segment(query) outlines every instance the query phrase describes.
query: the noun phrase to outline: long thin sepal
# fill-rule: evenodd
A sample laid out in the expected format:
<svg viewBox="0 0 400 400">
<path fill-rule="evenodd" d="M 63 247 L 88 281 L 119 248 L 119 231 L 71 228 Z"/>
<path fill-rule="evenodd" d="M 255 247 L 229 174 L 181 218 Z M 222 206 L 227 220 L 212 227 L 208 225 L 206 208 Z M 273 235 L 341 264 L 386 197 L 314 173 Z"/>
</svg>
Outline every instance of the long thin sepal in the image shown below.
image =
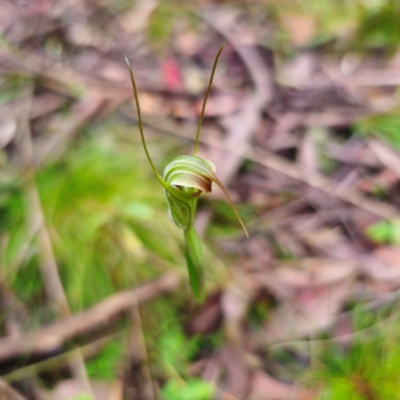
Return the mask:
<svg viewBox="0 0 400 400">
<path fill-rule="evenodd" d="M 189 275 L 189 280 L 192 291 L 198 303 L 202 302 L 204 294 L 204 286 L 203 265 L 204 267 L 202 249 L 201 242 L 194 228 L 191 227 L 183 231 L 186 243 L 185 256 L 187 263 Z"/>
<path fill-rule="evenodd" d="M 144 136 L 140 105 L 138 96 L 136 83 L 134 77 L 132 69 L 128 59 L 125 56 L 125 59 L 129 72 L 133 90 L 134 98 L 136 104 L 138 119 L 138 124 L 142 142 L 144 150 L 145 150 L 146 156 L 154 173 L 158 180 L 165 189 L 168 186 L 159 174 L 156 169 L 151 159 L 149 154 Z"/>
<path fill-rule="evenodd" d="M 230 197 L 228 192 L 220 180 L 214 175 L 213 179 L 215 183 L 219 186 L 225 195 L 233 210 L 245 233 L 247 237 L 248 239 L 249 237 L 249 235 L 247 230 L 236 209 L 233 202 Z"/>
<path fill-rule="evenodd" d="M 217 54 L 213 67 L 208 86 L 204 100 L 201 112 L 199 119 L 196 135 L 194 153 L 195 157 L 198 154 L 199 140 L 200 131 L 203 120 L 206 105 L 207 101 L 211 88 L 215 72 L 219 57 L 225 46 L 225 44 L 222 46 Z"/>
</svg>

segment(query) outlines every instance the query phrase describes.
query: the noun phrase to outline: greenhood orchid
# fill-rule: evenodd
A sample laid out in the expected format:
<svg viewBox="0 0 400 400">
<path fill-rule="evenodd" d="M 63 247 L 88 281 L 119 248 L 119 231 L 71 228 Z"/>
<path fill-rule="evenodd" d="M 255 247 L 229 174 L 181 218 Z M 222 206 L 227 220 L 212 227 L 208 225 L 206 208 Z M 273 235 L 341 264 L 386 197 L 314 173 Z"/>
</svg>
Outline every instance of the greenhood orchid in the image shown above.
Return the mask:
<svg viewBox="0 0 400 400">
<path fill-rule="evenodd" d="M 215 167 L 213 163 L 198 156 L 199 136 L 206 105 L 219 57 L 224 47 L 223 45 L 216 56 L 202 108 L 197 128 L 195 144 L 194 155 L 183 155 L 175 157 L 165 168 L 163 177 L 158 173 L 149 155 L 144 136 L 140 107 L 135 79 L 129 62 L 126 58 L 132 84 L 135 103 L 136 103 L 139 129 L 144 150 L 151 167 L 156 177 L 165 190 L 167 198 L 170 218 L 177 226 L 183 230 L 186 245 L 185 250 L 185 257 L 188 265 L 189 279 L 194 296 L 199 303 L 202 299 L 204 294 L 204 286 L 203 271 L 204 265 L 201 242 L 194 228 L 194 221 L 196 213 L 197 201 L 200 194 L 211 192 L 213 181 L 221 188 L 231 206 L 247 237 L 248 233 L 226 189 L 215 175 Z"/>
</svg>

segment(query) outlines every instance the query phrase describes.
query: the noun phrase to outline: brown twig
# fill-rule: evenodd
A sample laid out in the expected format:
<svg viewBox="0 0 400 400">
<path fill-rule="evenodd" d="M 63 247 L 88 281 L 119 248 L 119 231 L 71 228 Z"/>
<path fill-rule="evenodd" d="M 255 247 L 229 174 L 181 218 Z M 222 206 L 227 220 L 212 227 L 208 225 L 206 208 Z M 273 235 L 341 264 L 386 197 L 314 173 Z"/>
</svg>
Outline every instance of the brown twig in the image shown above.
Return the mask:
<svg viewBox="0 0 400 400">
<path fill-rule="evenodd" d="M 61 121 L 59 115 L 54 118 L 52 126 L 47 126 L 47 130 L 50 131 L 56 130 L 56 134 L 53 132 L 52 136 L 45 135 L 44 137 L 40 138 L 35 141 L 35 149 L 33 159 L 35 165 L 42 165 L 52 160 L 59 159 L 71 143 L 73 138 L 77 136 L 80 128 L 84 125 L 99 112 L 104 103 L 105 99 L 100 96 L 89 96 L 85 99 L 77 102 L 71 111 L 72 118 L 62 120 Z"/>
<path fill-rule="evenodd" d="M 130 391 L 132 384 L 139 386 L 140 396 L 143 400 L 156 400 L 150 369 L 148 363 L 148 358 L 145 340 L 143 333 L 139 304 L 134 304 L 128 313 L 131 322 L 131 326 L 129 334 L 129 365 L 124 380 L 124 392 L 126 398 L 131 398 Z"/>
<path fill-rule="evenodd" d="M 57 314 L 63 317 L 70 315 L 70 311 L 67 299 L 62 285 L 53 251 L 50 237 L 47 228 L 36 183 L 35 171 L 33 164 L 33 150 L 28 117 L 30 113 L 32 96 L 30 92 L 21 99 L 21 114 L 19 120 L 20 135 L 19 144 L 25 188 L 26 206 L 28 217 L 29 230 L 34 232 L 37 228 L 37 238 L 39 261 L 41 275 L 44 281 L 44 287 L 50 301 L 54 304 Z M 73 375 L 83 383 L 87 391 L 94 399 L 91 385 L 86 370 L 84 360 L 78 348 L 75 349 L 76 355 L 76 359 L 70 363 L 70 368 Z"/>
<path fill-rule="evenodd" d="M 0 361 L 22 356 L 27 355 L 42 354 L 57 350 L 65 343 L 74 338 L 109 324 L 110 320 L 127 310 L 133 305 L 142 303 L 162 294 L 173 291 L 178 287 L 180 280 L 179 274 L 174 273 L 167 273 L 156 280 L 147 283 L 137 288 L 121 292 L 107 298 L 101 302 L 85 311 L 68 317 L 63 320 L 47 326 L 35 332 L 18 337 L 7 337 L 0 340 Z"/>
<path fill-rule="evenodd" d="M 385 219 L 391 219 L 400 217 L 399 211 L 394 207 L 389 204 L 369 199 L 356 189 L 346 187 L 345 190 L 336 190 L 338 183 L 319 173 L 308 175 L 303 175 L 300 168 L 296 164 L 265 150 L 260 150 L 249 146 L 245 153 L 245 157 L 266 167 L 274 170 L 299 181 L 301 181 L 313 187 L 323 191 L 370 213 Z"/>
<path fill-rule="evenodd" d="M 5 382 L 1 379 L 0 380 L 0 399 L 3 400 L 26 400 L 24 397 L 12 388 Z"/>
<path fill-rule="evenodd" d="M 3 376 L 3 379 L 7 382 L 13 382 L 37 376 L 39 373 L 63 366 L 65 366 L 77 360 L 77 354 L 75 350 L 73 350 L 39 362 L 18 369 Z M 96 340 L 82 347 L 81 348 L 81 353 L 86 359 L 94 356 L 114 337 L 121 334 L 117 333 Z"/>
<path fill-rule="evenodd" d="M 370 199 L 354 188 L 347 188 L 341 192 L 337 182 L 319 173 L 306 176 L 301 173 L 301 170 L 297 164 L 288 160 L 269 151 L 255 148 L 254 146 L 249 145 L 243 149 L 231 148 L 228 151 L 236 154 L 242 157 L 276 171 L 324 192 L 341 200 L 351 204 L 372 214 L 384 219 L 400 219 L 400 212 L 390 204 Z M 188 139 L 193 140 L 192 133 L 195 128 L 193 124 L 187 123 L 183 123 L 177 124 L 170 120 L 163 118 L 144 117 L 142 122 L 146 125 L 154 129 Z M 212 131 L 204 127 L 200 141 L 208 145 L 221 149 L 226 149 L 225 144 L 221 141 L 213 138 Z M 127 117 L 132 118 L 131 114 L 125 113 Z"/>
</svg>

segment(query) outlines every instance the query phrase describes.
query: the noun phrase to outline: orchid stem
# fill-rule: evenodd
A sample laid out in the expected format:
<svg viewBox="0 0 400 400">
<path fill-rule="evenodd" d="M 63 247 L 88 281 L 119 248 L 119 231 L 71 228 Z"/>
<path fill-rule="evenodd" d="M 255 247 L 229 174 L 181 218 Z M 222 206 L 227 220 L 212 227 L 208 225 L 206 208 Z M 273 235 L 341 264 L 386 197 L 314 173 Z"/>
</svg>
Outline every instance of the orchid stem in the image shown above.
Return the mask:
<svg viewBox="0 0 400 400">
<path fill-rule="evenodd" d="M 204 264 L 202 248 L 201 242 L 196 231 L 193 226 L 191 226 L 184 230 L 184 234 L 185 240 L 187 247 L 185 250 L 185 255 L 188 267 L 190 285 L 192 289 L 194 295 L 196 299 L 199 303 L 202 301 L 204 288 L 203 269 Z"/>
</svg>

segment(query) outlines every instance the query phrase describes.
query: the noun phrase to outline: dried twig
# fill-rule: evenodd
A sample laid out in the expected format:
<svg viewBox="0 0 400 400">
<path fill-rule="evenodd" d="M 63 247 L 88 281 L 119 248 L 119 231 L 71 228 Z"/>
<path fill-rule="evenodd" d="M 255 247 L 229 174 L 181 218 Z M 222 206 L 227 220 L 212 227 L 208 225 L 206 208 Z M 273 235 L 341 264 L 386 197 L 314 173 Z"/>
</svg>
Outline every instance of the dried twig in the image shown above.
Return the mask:
<svg viewBox="0 0 400 400">
<path fill-rule="evenodd" d="M 64 366 L 76 361 L 78 356 L 75 350 L 70 351 L 21 368 L 14 371 L 3 376 L 3 379 L 7 382 L 13 382 L 36 376 L 40 373 Z M 94 341 L 85 346 L 81 347 L 81 353 L 85 358 L 89 358 L 95 355 L 114 337 L 121 334 L 119 333 L 107 336 Z"/>
<path fill-rule="evenodd" d="M 370 199 L 357 190 L 346 186 L 345 190 L 336 189 L 338 185 L 335 181 L 319 173 L 308 175 L 303 175 L 297 164 L 283 158 L 265 150 L 260 150 L 250 146 L 245 153 L 245 157 L 266 167 L 274 170 L 299 181 L 301 181 L 313 187 L 323 191 L 370 213 L 385 219 L 389 219 L 400 218 L 400 214 L 398 210 L 389 204 Z"/>
<path fill-rule="evenodd" d="M 40 165 L 53 160 L 59 159 L 68 147 L 74 137 L 78 135 L 79 129 L 98 113 L 104 103 L 105 98 L 98 96 L 89 96 L 84 100 L 77 102 L 71 111 L 72 118 L 64 119 L 57 117 L 53 120 L 53 126 L 48 126 L 47 130 L 51 131 L 54 129 L 57 133 L 50 136 L 46 135 L 44 137 L 40 138 L 35 141 L 35 150 L 33 158 L 35 165 Z"/>
<path fill-rule="evenodd" d="M 372 214 L 384 219 L 400 219 L 400 212 L 390 204 L 368 198 L 356 189 L 347 187 L 342 192 L 337 182 L 319 173 L 305 176 L 297 164 L 288 160 L 269 151 L 255 148 L 254 146 L 249 145 L 243 149 L 231 148 L 228 151 L 239 155 L 252 161 L 297 180 L 337 198 L 351 204 Z M 163 118 L 145 117 L 143 120 L 144 124 L 157 130 L 169 133 L 187 139 L 193 140 L 192 133 L 195 128 L 193 124 L 187 123 L 177 124 L 170 120 Z M 213 138 L 212 132 L 204 126 L 201 140 L 200 141 L 208 145 L 221 149 L 226 149 L 225 144 L 219 140 Z M 132 118 L 131 114 L 125 113 L 127 117 Z"/>
<path fill-rule="evenodd" d="M 397 178 L 400 178 L 400 156 L 398 152 L 392 148 L 381 141 L 375 138 L 368 139 L 368 144 L 379 160 L 384 166 L 392 171 L 396 174 Z"/>
<path fill-rule="evenodd" d="M 12 388 L 5 382 L 1 379 L 0 380 L 0 399 L 3 400 L 26 400 L 24 397 Z"/>
<path fill-rule="evenodd" d="M 129 311 L 129 315 L 132 325 L 130 329 L 129 346 L 129 365 L 124 380 L 124 390 L 126 398 L 131 398 L 130 391 L 132 384 L 139 386 L 140 395 L 143 400 L 154 400 L 156 399 L 148 361 L 147 351 L 143 332 L 139 305 L 135 303 Z"/>
<path fill-rule="evenodd" d="M 47 353 L 57 350 L 66 342 L 76 337 L 90 332 L 101 327 L 108 325 L 112 319 L 136 304 L 142 303 L 162 294 L 175 290 L 178 286 L 180 281 L 179 275 L 175 273 L 167 273 L 158 279 L 145 284 L 137 288 L 118 293 L 105 299 L 101 302 L 87 310 L 64 319 L 64 320 L 49 325 L 35 332 L 19 337 L 7 337 L 0 340 L 0 361 L 22 356 Z"/>
<path fill-rule="evenodd" d="M 26 201 L 26 208 L 28 215 L 28 223 L 32 232 L 37 229 L 37 237 L 38 251 L 41 275 L 44 281 L 44 286 L 48 297 L 53 303 L 58 314 L 63 317 L 70 315 L 70 311 L 68 303 L 60 278 L 55 258 L 53 252 L 51 241 L 46 225 L 38 191 L 36 184 L 35 171 L 33 165 L 33 153 L 29 122 L 28 117 L 30 113 L 32 95 L 29 93 L 21 99 L 21 115 L 19 119 L 20 137 L 19 145 L 20 145 L 21 160 L 24 173 Z M 82 382 L 89 394 L 93 395 L 93 393 L 87 373 L 84 361 L 79 349 L 75 349 L 77 359 L 70 363 L 70 368 L 73 375 Z"/>
</svg>

